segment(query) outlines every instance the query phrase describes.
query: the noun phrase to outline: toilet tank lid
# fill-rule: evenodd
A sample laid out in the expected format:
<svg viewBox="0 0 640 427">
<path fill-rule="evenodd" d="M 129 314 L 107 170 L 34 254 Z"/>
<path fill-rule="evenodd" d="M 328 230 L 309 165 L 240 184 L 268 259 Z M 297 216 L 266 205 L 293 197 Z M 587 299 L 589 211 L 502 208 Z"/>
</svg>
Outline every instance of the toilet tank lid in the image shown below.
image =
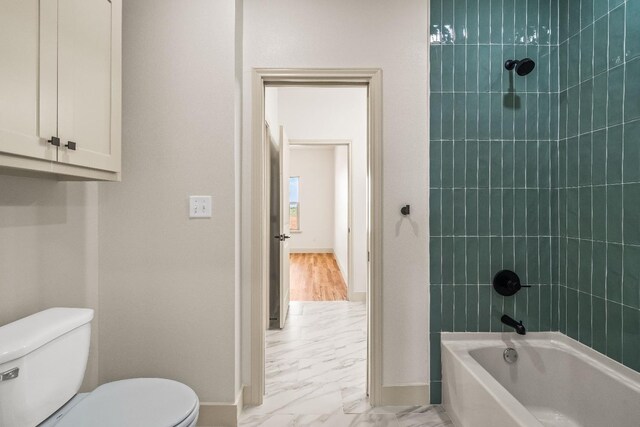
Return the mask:
<svg viewBox="0 0 640 427">
<path fill-rule="evenodd" d="M 94 311 L 90 309 L 78 308 L 50 308 L 0 327 L 0 365 L 22 357 L 70 331 L 88 323 L 93 319 Z"/>
</svg>

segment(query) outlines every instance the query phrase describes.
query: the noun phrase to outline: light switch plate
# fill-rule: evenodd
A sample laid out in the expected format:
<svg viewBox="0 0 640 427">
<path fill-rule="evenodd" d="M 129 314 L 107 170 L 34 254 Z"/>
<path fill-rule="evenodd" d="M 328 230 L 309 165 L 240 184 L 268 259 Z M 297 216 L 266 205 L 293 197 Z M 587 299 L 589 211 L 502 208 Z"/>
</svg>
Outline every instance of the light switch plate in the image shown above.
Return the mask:
<svg viewBox="0 0 640 427">
<path fill-rule="evenodd" d="M 212 214 L 212 196 L 189 196 L 189 218 L 211 218 Z"/>
</svg>

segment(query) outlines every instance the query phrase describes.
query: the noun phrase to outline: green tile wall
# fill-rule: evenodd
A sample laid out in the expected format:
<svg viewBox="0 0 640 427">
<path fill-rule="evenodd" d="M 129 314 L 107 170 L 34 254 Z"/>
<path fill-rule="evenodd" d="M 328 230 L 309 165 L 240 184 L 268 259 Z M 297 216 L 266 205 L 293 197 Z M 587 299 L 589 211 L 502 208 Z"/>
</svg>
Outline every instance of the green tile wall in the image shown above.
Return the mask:
<svg viewBox="0 0 640 427">
<path fill-rule="evenodd" d="M 591 347 L 636 370 L 640 370 L 640 0 L 564 0 L 559 2 L 560 50 L 560 113 L 558 182 L 560 210 L 559 220 L 560 242 L 559 330 Z"/>
<path fill-rule="evenodd" d="M 557 169 L 559 102 L 558 49 L 558 6 L 553 0 L 433 0 L 431 4 L 430 93 L 430 248 L 431 294 L 430 321 L 432 402 L 439 403 L 441 393 L 440 332 L 445 331 L 503 331 L 500 316 L 505 313 L 523 321 L 529 331 L 557 329 L 557 284 L 559 280 L 557 265 L 559 237 L 557 175 L 551 173 Z M 514 297 L 504 299 L 492 290 L 491 281 L 494 274 L 504 268 L 516 270 L 523 282 L 534 286 Z M 536 61 L 536 70 L 525 78 L 504 70 L 505 59 L 530 57 Z"/>
<path fill-rule="evenodd" d="M 435 0 L 431 2 L 430 144 L 431 394 L 433 404 L 441 401 L 440 332 L 445 331 L 502 331 L 499 316 L 504 312 L 524 321 L 529 330 L 558 330 L 639 371 L 640 367 L 640 135 L 640 0 Z M 491 276 L 502 267 L 517 271 L 525 283 L 535 286 L 508 299 L 499 297 L 490 286 Z M 512 78 L 503 68 L 504 59 L 532 57 L 538 65 L 530 76 Z"/>
</svg>

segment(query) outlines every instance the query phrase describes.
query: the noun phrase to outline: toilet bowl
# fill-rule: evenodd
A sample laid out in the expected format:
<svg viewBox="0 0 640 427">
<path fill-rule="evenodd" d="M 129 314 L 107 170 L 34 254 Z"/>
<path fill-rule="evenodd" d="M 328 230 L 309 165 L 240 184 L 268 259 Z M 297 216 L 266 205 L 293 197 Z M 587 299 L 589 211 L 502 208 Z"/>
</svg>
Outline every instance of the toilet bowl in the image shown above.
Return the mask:
<svg viewBox="0 0 640 427">
<path fill-rule="evenodd" d="M 83 379 L 88 355 L 90 335 L 90 323 L 93 317 L 93 309 L 54 308 L 40 312 L 4 326 L 0 327 L 0 426 L 15 427 L 194 427 L 198 418 L 199 400 L 194 391 L 186 385 L 173 380 L 157 378 L 141 378 L 122 380 L 103 384 L 90 393 L 77 394 Z"/>
</svg>

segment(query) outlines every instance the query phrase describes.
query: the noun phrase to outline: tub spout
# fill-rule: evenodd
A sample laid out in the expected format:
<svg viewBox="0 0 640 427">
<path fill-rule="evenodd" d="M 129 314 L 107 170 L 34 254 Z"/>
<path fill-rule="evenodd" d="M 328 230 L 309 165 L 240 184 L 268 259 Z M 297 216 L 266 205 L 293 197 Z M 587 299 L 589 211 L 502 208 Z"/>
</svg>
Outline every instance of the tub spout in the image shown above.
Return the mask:
<svg viewBox="0 0 640 427">
<path fill-rule="evenodd" d="M 502 323 L 515 329 L 516 333 L 521 334 L 519 335 L 524 335 L 526 334 L 526 330 L 522 322 L 523 321 L 518 322 L 506 314 L 501 317 L 501 321 Z"/>
</svg>

